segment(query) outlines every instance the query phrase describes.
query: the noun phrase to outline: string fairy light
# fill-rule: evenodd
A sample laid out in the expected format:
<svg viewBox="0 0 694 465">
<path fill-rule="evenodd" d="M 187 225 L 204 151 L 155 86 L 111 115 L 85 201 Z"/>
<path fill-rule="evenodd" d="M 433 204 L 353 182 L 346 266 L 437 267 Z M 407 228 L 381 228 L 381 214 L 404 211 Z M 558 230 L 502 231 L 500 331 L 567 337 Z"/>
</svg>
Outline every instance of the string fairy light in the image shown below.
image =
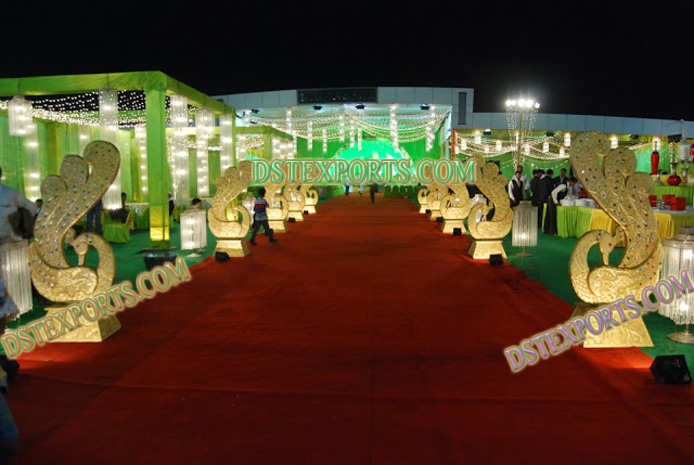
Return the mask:
<svg viewBox="0 0 694 465">
<path fill-rule="evenodd" d="M 139 151 L 140 155 L 140 169 L 142 184 L 141 190 L 143 194 L 147 192 L 148 181 L 147 170 L 147 149 L 146 126 L 140 125 L 135 128 L 135 143 Z"/>
</svg>

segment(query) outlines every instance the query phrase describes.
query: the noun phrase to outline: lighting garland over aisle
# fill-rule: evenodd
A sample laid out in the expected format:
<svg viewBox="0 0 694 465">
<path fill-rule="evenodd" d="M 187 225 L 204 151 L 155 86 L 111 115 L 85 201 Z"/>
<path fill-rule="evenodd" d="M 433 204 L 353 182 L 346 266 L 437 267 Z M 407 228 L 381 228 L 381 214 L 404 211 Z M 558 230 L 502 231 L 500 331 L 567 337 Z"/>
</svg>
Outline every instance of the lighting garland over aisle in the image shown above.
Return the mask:
<svg viewBox="0 0 694 465">
<path fill-rule="evenodd" d="M 321 140 L 324 129 L 329 141 L 345 141 L 347 122 L 349 121 L 350 146 L 354 146 L 356 133 L 359 128 L 365 134 L 375 138 L 390 139 L 395 146 L 401 143 L 425 139 L 430 132 L 436 132 L 450 114 L 450 109 L 432 106 L 423 111 L 421 107 L 390 105 L 389 107 L 360 105 L 355 107 L 348 105 L 332 105 L 328 106 L 313 107 L 315 113 L 296 115 L 302 108 L 287 108 L 284 115 L 261 116 L 255 111 L 243 110 L 244 119 L 256 124 L 269 126 L 283 132 L 307 139 L 310 151 L 314 140 Z"/>
</svg>

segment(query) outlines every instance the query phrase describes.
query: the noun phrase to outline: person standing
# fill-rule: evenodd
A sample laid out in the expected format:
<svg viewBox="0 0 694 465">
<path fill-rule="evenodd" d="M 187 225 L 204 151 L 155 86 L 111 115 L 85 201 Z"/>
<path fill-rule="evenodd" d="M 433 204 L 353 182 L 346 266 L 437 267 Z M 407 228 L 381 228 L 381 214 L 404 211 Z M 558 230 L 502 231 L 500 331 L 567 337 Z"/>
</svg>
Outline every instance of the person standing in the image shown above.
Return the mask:
<svg viewBox="0 0 694 465">
<path fill-rule="evenodd" d="M 519 165 L 516 170 L 520 172 L 521 174 L 520 180 L 523 184 L 523 195 L 522 197 L 518 199 L 518 201 L 525 200 L 526 190 L 527 192 L 530 188 L 530 180 L 529 180 L 527 175 L 524 173 L 524 169 L 522 165 Z"/>
<path fill-rule="evenodd" d="M 538 227 L 542 229 L 545 219 L 545 208 L 551 200 L 551 193 L 554 188 L 553 170 L 549 169 L 540 179 L 538 189 Z"/>
<path fill-rule="evenodd" d="M 349 179 L 347 178 L 345 178 L 344 182 L 345 192 L 345 196 L 348 196 L 349 194 L 350 189 L 351 185 Z"/>
<path fill-rule="evenodd" d="M 378 191 L 378 184 L 375 182 L 373 182 L 370 187 L 370 196 L 372 203 L 375 203 L 375 195 Z"/>
<path fill-rule="evenodd" d="M 510 199 L 511 207 L 515 207 L 519 205 L 521 200 L 523 200 L 525 189 L 524 183 L 522 181 L 522 175 L 521 171 L 516 171 L 513 178 L 512 178 L 507 187 L 508 194 Z"/>
<path fill-rule="evenodd" d="M 256 246 L 255 238 L 261 226 L 264 228 L 265 233 L 269 238 L 269 243 L 277 243 L 278 241 L 274 239 L 273 230 L 269 227 L 269 223 L 267 213 L 268 202 L 264 199 L 266 192 L 265 188 L 260 188 L 258 192 L 259 197 L 255 199 L 254 212 L 254 219 L 252 235 L 250 241 L 253 246 Z"/>
<path fill-rule="evenodd" d="M 565 183 L 560 183 L 552 190 L 551 197 L 547 203 L 547 210 L 544 227 L 545 234 L 553 235 L 557 235 L 558 231 L 557 218 L 557 208 L 560 204 L 562 199 L 563 199 L 569 194 L 569 187 Z M 575 180 L 570 183 L 573 187 L 575 184 Z"/>
<path fill-rule="evenodd" d="M 19 449 L 19 433 L 10 410 L 1 393 L 0 396 L 0 463 L 6 463 L 10 456 L 15 455 Z M 0 336 L 4 335 L 7 321 L 18 314 L 17 308 L 6 289 L 4 281 L 0 280 Z M 6 391 L 7 386 L 4 386 Z"/>
<path fill-rule="evenodd" d="M 102 234 L 102 228 L 101 219 L 102 215 L 103 205 L 102 199 L 99 199 L 96 205 L 90 209 L 87 215 L 87 227 L 86 232 L 95 232 L 98 234 Z"/>
<path fill-rule="evenodd" d="M 22 237 L 18 236 L 15 232 L 10 222 L 10 216 L 19 209 L 22 208 L 28 211 L 32 217 L 36 216 L 39 209 L 34 203 L 27 199 L 18 191 L 1 183 L 2 171 L 0 167 L 0 243 L 21 241 Z"/>
<path fill-rule="evenodd" d="M 365 181 L 362 181 L 359 186 L 359 192 L 360 196 L 363 196 L 365 189 Z"/>
<path fill-rule="evenodd" d="M 568 186 L 569 179 L 566 175 L 567 171 L 564 167 L 560 171 L 560 176 L 554 179 L 554 187 L 558 187 L 561 184 Z"/>
</svg>

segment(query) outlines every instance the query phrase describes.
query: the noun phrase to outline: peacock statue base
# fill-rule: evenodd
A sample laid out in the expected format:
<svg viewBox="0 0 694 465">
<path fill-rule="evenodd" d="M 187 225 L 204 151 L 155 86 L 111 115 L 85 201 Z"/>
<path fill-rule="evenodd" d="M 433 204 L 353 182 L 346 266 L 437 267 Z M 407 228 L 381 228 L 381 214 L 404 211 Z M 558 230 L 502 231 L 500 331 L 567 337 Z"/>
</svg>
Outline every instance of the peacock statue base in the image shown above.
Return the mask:
<svg viewBox="0 0 694 465">
<path fill-rule="evenodd" d="M 236 258 L 241 258 L 251 254 L 245 240 L 241 239 L 218 239 L 217 244 L 215 249 L 215 253 L 226 253 L 229 257 Z"/>
<path fill-rule="evenodd" d="M 654 347 L 653 342 L 642 318 L 634 319 L 627 319 L 627 323 L 623 323 L 617 311 L 612 309 L 612 319 L 620 325 L 618 326 L 613 326 L 608 330 L 604 329 L 597 336 L 585 329 L 585 334 L 586 338 L 583 342 L 583 348 L 614 348 L 637 347 Z M 570 320 L 577 318 L 583 318 L 589 313 L 594 311 L 598 313 L 600 309 L 610 305 L 608 304 L 597 305 L 583 302 L 578 302 Z M 595 324 L 595 318 L 590 319 L 591 324 Z"/>
<path fill-rule="evenodd" d="M 81 342 L 103 342 L 121 329 L 121 324 L 115 315 L 107 315 L 92 323 L 86 322 L 81 317 L 80 321 L 86 323 L 78 328 L 66 333 L 53 341 L 52 342 L 70 343 Z M 47 317 L 55 314 L 59 314 L 69 307 L 70 306 L 61 306 L 51 307 L 47 309 L 48 312 Z"/>
<path fill-rule="evenodd" d="M 505 260 L 507 256 L 500 239 L 494 240 L 485 240 L 475 239 L 468 250 L 468 254 L 471 255 L 473 259 L 488 259 L 492 255 L 501 255 Z"/>
</svg>

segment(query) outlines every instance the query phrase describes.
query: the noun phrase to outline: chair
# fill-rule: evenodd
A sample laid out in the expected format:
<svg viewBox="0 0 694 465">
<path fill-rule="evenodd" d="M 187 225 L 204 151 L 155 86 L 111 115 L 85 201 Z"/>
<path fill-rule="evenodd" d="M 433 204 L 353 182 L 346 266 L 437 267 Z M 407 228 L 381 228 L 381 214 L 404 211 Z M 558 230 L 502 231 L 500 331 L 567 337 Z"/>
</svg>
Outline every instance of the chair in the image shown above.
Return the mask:
<svg viewBox="0 0 694 465">
<path fill-rule="evenodd" d="M 115 243 L 126 243 L 130 242 L 131 237 L 130 233 L 134 228 L 135 214 L 133 210 L 130 210 L 126 221 L 124 224 L 118 220 L 113 220 L 107 212 L 104 211 L 102 224 L 103 230 L 103 236 L 108 242 Z"/>
</svg>

